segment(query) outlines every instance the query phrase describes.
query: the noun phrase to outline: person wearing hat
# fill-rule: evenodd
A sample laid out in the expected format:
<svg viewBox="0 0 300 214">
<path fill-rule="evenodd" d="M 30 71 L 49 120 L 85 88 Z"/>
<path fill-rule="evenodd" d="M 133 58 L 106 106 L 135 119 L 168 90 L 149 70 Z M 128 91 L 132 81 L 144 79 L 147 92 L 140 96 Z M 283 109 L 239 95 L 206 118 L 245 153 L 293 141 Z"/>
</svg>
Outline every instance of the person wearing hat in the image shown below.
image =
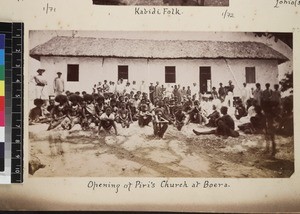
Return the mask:
<svg viewBox="0 0 300 214">
<path fill-rule="evenodd" d="M 46 99 L 47 99 L 46 89 L 45 88 L 47 84 L 47 82 L 44 76 L 43 75 L 44 71 L 45 73 L 45 69 L 38 69 L 37 72 L 38 74 L 34 76 L 34 80 L 36 85 L 36 97 L 34 98 L 39 99 L 45 100 Z"/>
<path fill-rule="evenodd" d="M 56 96 L 62 94 L 65 90 L 64 81 L 61 76 L 62 76 L 62 73 L 61 72 L 57 72 L 57 76 L 58 75 L 54 80 L 53 86 L 54 92 Z"/>
</svg>

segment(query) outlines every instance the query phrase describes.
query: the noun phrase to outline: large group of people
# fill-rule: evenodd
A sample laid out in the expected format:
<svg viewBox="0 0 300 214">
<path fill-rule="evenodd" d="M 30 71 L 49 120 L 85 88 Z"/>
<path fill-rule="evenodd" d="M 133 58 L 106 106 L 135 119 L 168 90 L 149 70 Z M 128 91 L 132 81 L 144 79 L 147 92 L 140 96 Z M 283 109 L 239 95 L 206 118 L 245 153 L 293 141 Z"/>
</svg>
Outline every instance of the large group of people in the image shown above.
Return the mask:
<svg viewBox="0 0 300 214">
<path fill-rule="evenodd" d="M 129 82 L 120 79 L 116 82 L 104 80 L 93 85 L 90 92 L 75 92 L 65 91 L 63 80 L 59 79 L 62 73 L 58 73 L 58 77 L 54 81 L 54 88 L 55 96 L 51 96 L 46 100 L 38 96 L 34 101 L 35 107 L 29 113 L 30 124 L 41 123 L 49 123 L 48 131 L 59 127 L 70 130 L 78 123 L 84 131 L 94 127 L 98 127 L 98 134 L 103 129 L 107 131 L 114 129 L 116 135 L 118 133 L 116 123 L 120 124 L 122 128 L 128 128 L 135 122 L 141 127 L 152 126 L 154 135 L 162 139 L 170 124 L 175 126 L 179 131 L 190 123 L 195 123 L 205 127 L 214 127 L 213 130 L 203 132 L 194 130 L 195 135 L 214 134 L 224 136 L 238 137 L 239 133 L 235 127 L 235 120 L 246 121 L 237 127 L 242 131 L 248 134 L 264 133 L 271 138 L 275 152 L 274 134 L 293 135 L 293 105 L 291 100 L 286 99 L 283 103 L 278 83 L 274 85 L 272 90 L 268 82 L 263 90 L 258 82 L 255 89 L 248 89 L 246 82 L 240 97 L 234 97 L 234 86 L 231 80 L 225 88 L 221 82 L 219 88 L 213 87 L 209 96 L 199 93 L 199 87 L 195 82 L 190 86 L 182 86 L 178 84 L 164 85 L 158 82 L 147 85 L 143 81 L 138 85 L 136 81 Z M 39 90 L 45 84 L 37 77 L 36 86 Z"/>
</svg>

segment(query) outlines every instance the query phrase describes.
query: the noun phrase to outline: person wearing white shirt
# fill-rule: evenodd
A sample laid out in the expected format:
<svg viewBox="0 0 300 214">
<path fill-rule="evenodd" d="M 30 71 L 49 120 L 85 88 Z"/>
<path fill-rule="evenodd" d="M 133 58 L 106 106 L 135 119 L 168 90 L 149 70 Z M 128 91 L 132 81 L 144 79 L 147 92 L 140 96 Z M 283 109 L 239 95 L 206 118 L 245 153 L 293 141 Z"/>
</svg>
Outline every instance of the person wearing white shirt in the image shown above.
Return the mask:
<svg viewBox="0 0 300 214">
<path fill-rule="evenodd" d="M 140 86 L 140 89 L 141 93 L 148 93 L 147 90 L 147 88 L 144 81 L 143 80 Z"/>
<path fill-rule="evenodd" d="M 251 91 L 247 88 L 247 84 L 245 83 L 243 83 L 243 88 L 241 94 L 241 99 L 243 103 L 243 104 L 246 108 L 247 104 L 247 100 L 250 99 L 251 93 Z"/>
<path fill-rule="evenodd" d="M 36 96 L 35 98 L 44 100 L 49 98 L 46 90 L 47 82 L 46 78 L 43 75 L 43 74 L 45 71 L 45 69 L 38 69 L 37 71 L 38 75 L 34 76 L 34 80 L 36 85 Z"/>
<path fill-rule="evenodd" d="M 136 81 L 134 81 L 132 82 L 131 91 L 135 92 L 134 93 L 135 95 L 137 91 L 138 91 L 136 83 Z"/>
<path fill-rule="evenodd" d="M 197 100 L 199 96 L 199 88 L 196 83 L 193 83 L 193 86 L 191 88 L 191 95 L 192 99 Z"/>
</svg>

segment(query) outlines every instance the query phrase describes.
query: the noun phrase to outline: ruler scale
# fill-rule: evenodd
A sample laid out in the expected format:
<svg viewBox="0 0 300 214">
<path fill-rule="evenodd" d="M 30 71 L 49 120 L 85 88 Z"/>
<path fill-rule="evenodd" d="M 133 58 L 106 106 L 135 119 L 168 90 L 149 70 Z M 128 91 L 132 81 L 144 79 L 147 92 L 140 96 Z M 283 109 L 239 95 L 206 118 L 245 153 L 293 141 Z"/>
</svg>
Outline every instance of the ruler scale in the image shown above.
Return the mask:
<svg viewBox="0 0 300 214">
<path fill-rule="evenodd" d="M 0 183 L 23 183 L 23 23 L 0 23 L 0 35 L 5 35 L 5 137 L 4 149 L 5 153 L 5 167 L 4 174 L 0 174 Z M 7 182 L 7 177 L 9 177 L 9 182 Z"/>
<path fill-rule="evenodd" d="M 5 70 L 4 72 L 5 66 L 5 34 L 0 34 L 0 172 L 4 172 L 5 170 L 5 95 L 5 88 L 4 84 L 5 78 Z"/>
</svg>

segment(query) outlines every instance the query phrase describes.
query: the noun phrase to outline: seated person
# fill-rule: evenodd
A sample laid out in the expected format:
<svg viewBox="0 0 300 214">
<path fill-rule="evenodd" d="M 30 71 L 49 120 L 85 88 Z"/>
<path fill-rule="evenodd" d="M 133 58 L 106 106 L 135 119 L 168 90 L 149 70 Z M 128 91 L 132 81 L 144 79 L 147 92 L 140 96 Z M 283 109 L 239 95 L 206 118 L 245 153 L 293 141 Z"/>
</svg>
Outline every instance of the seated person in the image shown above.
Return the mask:
<svg viewBox="0 0 300 214">
<path fill-rule="evenodd" d="M 240 130 L 247 134 L 261 134 L 265 133 L 266 125 L 266 118 L 264 114 L 262 113 L 262 109 L 260 106 L 256 105 L 255 108 L 255 116 L 252 116 L 250 119 L 250 123 L 246 123 L 239 126 L 238 127 Z"/>
<path fill-rule="evenodd" d="M 47 106 L 47 110 L 50 114 L 52 110 L 55 106 L 55 99 L 54 101 L 55 97 L 54 98 L 50 97 L 49 98 L 49 105 Z"/>
<path fill-rule="evenodd" d="M 71 130 L 75 124 L 81 124 L 83 116 L 82 108 L 80 104 L 82 101 L 82 97 L 75 94 L 74 94 L 69 97 L 70 104 L 67 109 L 67 117 L 63 120 L 61 125 L 64 129 Z"/>
<path fill-rule="evenodd" d="M 230 136 L 233 137 L 238 137 L 239 135 L 239 133 L 235 131 L 234 132 L 235 126 L 235 125 L 234 121 L 231 116 L 227 114 L 228 109 L 226 106 L 222 106 L 220 111 L 223 116 L 218 119 L 217 118 L 216 125 L 217 123 L 217 128 L 214 130 L 203 132 L 199 132 L 195 130 L 192 131 L 197 135 L 204 135 L 213 134 L 220 135 L 226 137 Z"/>
<path fill-rule="evenodd" d="M 216 105 L 213 105 L 212 107 L 213 111 L 207 118 L 209 119 L 208 123 L 205 125 L 208 127 L 217 127 L 217 119 L 220 118 L 220 114 L 218 110 L 217 109 Z"/>
<path fill-rule="evenodd" d="M 243 117 L 247 116 L 247 113 L 246 108 L 245 108 L 241 99 L 238 99 L 236 102 L 235 112 L 235 116 L 237 120 L 241 119 Z"/>
<path fill-rule="evenodd" d="M 43 107 L 44 101 L 41 99 L 35 99 L 34 102 L 35 107 L 30 110 L 29 117 L 29 124 L 32 125 L 32 124 L 40 122 L 41 119 L 44 118 L 42 110 L 42 105 Z"/>
<path fill-rule="evenodd" d="M 129 128 L 130 124 L 130 113 L 128 109 L 126 109 L 126 104 L 124 103 L 122 103 L 120 108 L 117 113 L 117 119 L 116 121 L 121 124 L 122 128 L 126 128 L 125 127 Z"/>
<path fill-rule="evenodd" d="M 68 105 L 68 101 L 67 96 L 63 95 L 58 95 L 55 97 L 55 101 L 59 103 L 59 104 L 54 107 L 51 112 L 51 121 L 47 130 L 49 130 L 48 131 L 57 127 L 61 124 L 65 117 L 67 117 Z"/>
<path fill-rule="evenodd" d="M 188 96 L 187 99 L 183 104 L 183 111 L 186 112 L 190 111 L 192 108 L 193 102 L 190 96 Z"/>
<path fill-rule="evenodd" d="M 194 101 L 194 106 L 188 113 L 189 117 L 188 118 L 187 124 L 189 124 L 191 122 L 193 123 L 204 124 L 206 123 L 206 118 L 204 116 L 204 111 L 203 113 L 201 106 L 200 108 L 200 104 L 198 100 Z"/>
<path fill-rule="evenodd" d="M 142 103 L 139 108 L 139 112 L 138 123 L 140 127 L 148 126 L 152 119 L 152 115 L 149 111 L 149 109 L 146 103 Z"/>
<path fill-rule="evenodd" d="M 82 127 L 83 130 L 88 130 L 91 123 L 94 123 L 96 126 L 98 123 L 98 119 L 96 114 L 96 110 L 94 102 L 94 98 L 92 95 L 88 94 L 87 94 L 83 97 L 85 104 L 86 105 L 83 105 L 82 111 L 83 113 Z M 102 97 L 102 95 L 99 95 L 99 97 Z"/>
<path fill-rule="evenodd" d="M 178 106 L 178 110 L 175 114 L 175 126 L 180 132 L 181 130 L 184 125 L 186 116 L 185 115 L 182 110 L 182 109 L 181 105 L 179 108 Z"/>
<path fill-rule="evenodd" d="M 156 108 L 155 111 L 155 115 L 153 117 L 153 123 L 154 135 L 159 137 L 162 138 L 163 138 L 164 134 L 166 131 L 167 130 L 169 121 L 164 118 L 163 115 L 163 110 L 159 108 Z"/>
<path fill-rule="evenodd" d="M 110 131 L 112 127 L 114 128 L 116 136 L 118 134 L 117 132 L 117 128 L 114 120 L 115 120 L 114 114 L 112 113 L 112 109 L 109 107 L 107 107 L 105 111 L 100 117 L 100 121 L 98 129 L 98 134 L 100 134 L 100 132 L 101 128 L 102 128 L 108 132 Z"/>
</svg>

